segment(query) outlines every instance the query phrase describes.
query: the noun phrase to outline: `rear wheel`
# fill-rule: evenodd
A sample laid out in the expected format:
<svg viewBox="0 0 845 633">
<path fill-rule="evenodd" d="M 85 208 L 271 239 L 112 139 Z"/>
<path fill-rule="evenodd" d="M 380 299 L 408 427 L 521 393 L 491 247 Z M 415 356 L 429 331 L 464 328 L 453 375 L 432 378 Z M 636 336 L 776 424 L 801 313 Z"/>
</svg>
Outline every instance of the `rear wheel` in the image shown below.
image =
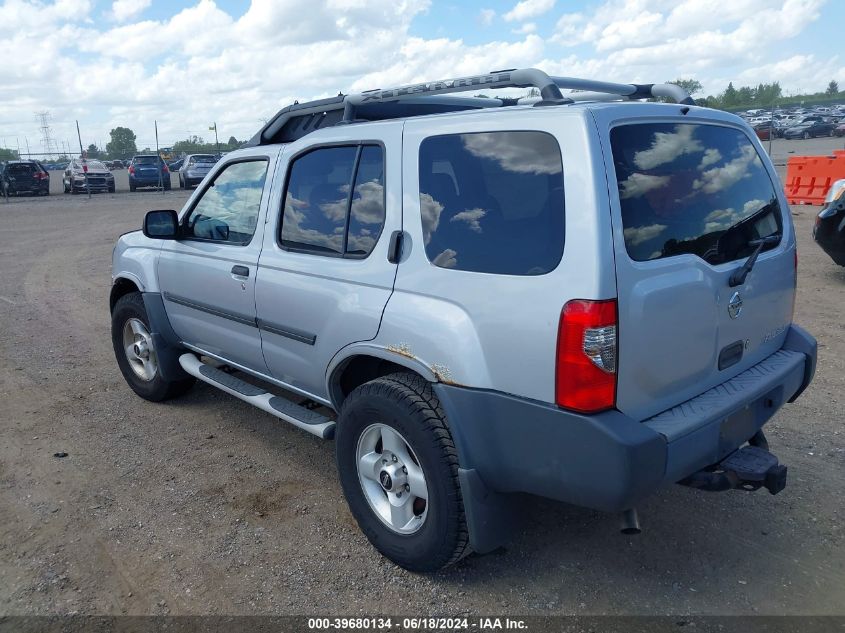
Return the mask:
<svg viewBox="0 0 845 633">
<path fill-rule="evenodd" d="M 804 132 L 802 137 L 806 140 L 811 138 L 811 136 L 809 132 Z"/>
<path fill-rule="evenodd" d="M 130 183 L 129 188 L 130 192 L 135 192 L 136 190 L 136 185 Z"/>
<path fill-rule="evenodd" d="M 428 382 L 416 374 L 398 373 L 376 379 L 355 389 L 344 402 L 337 426 L 336 456 L 342 487 L 351 511 L 363 532 L 378 551 L 399 565 L 411 571 L 426 572 L 436 571 L 457 561 L 469 551 L 468 534 L 458 479 L 458 457 L 442 409 Z"/>
<path fill-rule="evenodd" d="M 150 326 L 141 294 L 135 292 L 123 296 L 116 303 L 112 315 L 112 340 L 117 363 L 127 383 L 140 397 L 152 401 L 162 401 L 185 393 L 195 382 L 194 378 L 175 381 L 166 381 L 161 375 L 154 343 L 150 331 Z"/>
</svg>

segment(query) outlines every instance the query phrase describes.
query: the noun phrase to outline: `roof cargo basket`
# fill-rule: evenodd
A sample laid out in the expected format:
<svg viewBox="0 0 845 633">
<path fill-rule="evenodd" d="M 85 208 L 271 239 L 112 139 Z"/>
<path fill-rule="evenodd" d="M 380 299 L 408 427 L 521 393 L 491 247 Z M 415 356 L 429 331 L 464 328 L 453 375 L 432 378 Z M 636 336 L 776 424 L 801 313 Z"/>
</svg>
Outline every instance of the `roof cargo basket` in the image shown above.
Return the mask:
<svg viewBox="0 0 845 633">
<path fill-rule="evenodd" d="M 538 88 L 541 97 L 534 106 L 556 105 L 588 100 L 633 100 L 656 97 L 668 97 L 679 103 L 692 105 L 693 101 L 681 87 L 673 84 L 625 84 L 566 77 L 553 77 L 536 68 L 497 70 L 487 74 L 428 82 L 388 89 L 378 89 L 287 106 L 280 111 L 249 141 L 248 145 L 260 145 L 293 141 L 317 129 L 338 124 L 406 117 L 437 113 L 515 105 L 516 99 L 466 98 L 447 96 L 454 93 L 503 88 Z M 581 91 L 563 95 L 561 88 Z"/>
</svg>

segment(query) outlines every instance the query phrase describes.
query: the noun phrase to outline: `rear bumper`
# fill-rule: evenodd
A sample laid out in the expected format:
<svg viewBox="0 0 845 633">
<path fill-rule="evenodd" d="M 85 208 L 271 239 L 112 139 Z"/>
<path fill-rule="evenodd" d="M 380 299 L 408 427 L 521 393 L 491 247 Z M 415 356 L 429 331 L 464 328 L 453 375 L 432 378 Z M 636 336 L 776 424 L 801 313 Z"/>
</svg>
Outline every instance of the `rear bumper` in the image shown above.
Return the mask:
<svg viewBox="0 0 845 633">
<path fill-rule="evenodd" d="M 802 329 L 792 325 L 783 348 L 751 369 L 683 404 L 640 423 L 615 410 L 595 415 L 579 415 L 550 405 L 495 392 L 481 391 L 438 383 L 433 387 L 447 415 L 461 465 L 461 479 L 471 531 L 477 518 L 499 493 L 528 493 L 599 510 L 612 512 L 628 509 L 663 485 L 675 482 L 725 457 L 751 438 L 784 403 L 794 401 L 812 380 L 816 361 L 816 340 Z"/>
</svg>

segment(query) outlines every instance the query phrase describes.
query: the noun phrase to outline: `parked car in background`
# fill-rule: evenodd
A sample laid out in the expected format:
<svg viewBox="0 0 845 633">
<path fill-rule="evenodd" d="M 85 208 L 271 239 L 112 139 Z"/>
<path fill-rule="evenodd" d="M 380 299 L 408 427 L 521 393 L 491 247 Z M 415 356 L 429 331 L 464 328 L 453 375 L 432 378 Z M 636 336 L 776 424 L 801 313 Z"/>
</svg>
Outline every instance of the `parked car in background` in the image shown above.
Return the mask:
<svg viewBox="0 0 845 633">
<path fill-rule="evenodd" d="M 169 169 L 171 173 L 175 173 L 179 171 L 182 166 L 184 161 L 184 157 L 175 160 L 167 163 Z"/>
<path fill-rule="evenodd" d="M 179 181 L 180 187 L 186 189 L 191 188 L 199 184 L 218 160 L 216 156 L 209 154 L 193 154 L 185 157 L 184 162 L 179 172 Z"/>
<path fill-rule="evenodd" d="M 845 266 L 845 178 L 834 182 L 827 194 L 823 208 L 817 216 L 813 230 L 813 237 L 816 242 L 831 258 L 838 265 Z"/>
<path fill-rule="evenodd" d="M 845 123 L 841 123 L 835 127 L 834 130 L 834 136 L 840 137 L 845 136 Z"/>
<path fill-rule="evenodd" d="M 114 177 L 106 166 L 99 160 L 93 160 L 73 159 L 68 165 L 64 172 L 63 179 L 63 188 L 65 193 L 75 194 L 86 191 L 86 187 L 91 192 L 115 192 L 115 182 Z"/>
<path fill-rule="evenodd" d="M 753 126 L 754 131 L 760 140 L 769 140 L 773 134 L 775 138 L 778 136 L 776 129 L 771 121 L 764 121 Z"/>
<path fill-rule="evenodd" d="M 131 161 L 128 167 L 129 175 L 129 186 L 131 193 L 140 187 L 162 187 L 166 190 L 171 190 L 170 172 L 166 164 L 163 159 L 156 155 L 137 155 Z"/>
<path fill-rule="evenodd" d="M 49 174 L 39 162 L 30 160 L 15 160 L 0 163 L 0 191 L 4 196 L 19 195 L 24 193 L 36 195 L 48 195 L 50 178 Z"/>
<path fill-rule="evenodd" d="M 822 136 L 834 136 L 834 128 L 833 124 L 822 121 L 809 121 L 789 128 L 784 131 L 783 137 L 787 139 L 795 139 L 800 138 L 807 139 Z"/>
<path fill-rule="evenodd" d="M 126 165 L 123 160 L 118 159 L 112 160 L 111 163 L 110 169 L 114 170 L 123 169 L 127 166 Z"/>
</svg>

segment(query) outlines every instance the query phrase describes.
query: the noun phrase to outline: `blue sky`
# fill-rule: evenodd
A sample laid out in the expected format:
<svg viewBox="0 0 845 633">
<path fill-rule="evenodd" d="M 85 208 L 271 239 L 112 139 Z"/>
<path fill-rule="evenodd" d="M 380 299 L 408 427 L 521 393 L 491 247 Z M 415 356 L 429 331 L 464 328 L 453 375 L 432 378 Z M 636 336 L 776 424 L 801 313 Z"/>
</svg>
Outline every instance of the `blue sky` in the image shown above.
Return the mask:
<svg viewBox="0 0 845 633">
<path fill-rule="evenodd" d="M 627 82 L 661 82 L 684 76 L 698 79 L 705 87 L 702 96 L 723 90 L 730 80 L 739 85 L 779 80 L 786 92 L 823 90 L 832 78 L 845 87 L 845 49 L 841 46 L 845 2 L 838 0 L 732 0 L 724 4 L 708 0 L 512 0 L 459 2 L 431 0 L 0 0 L 0 57 L 13 60 L 24 51 L 38 51 L 23 63 L 0 65 L 0 145 L 41 147 L 35 112 L 49 110 L 54 136 L 60 140 L 73 138 L 78 118 L 85 142 L 106 143 L 110 129 L 120 124 L 135 129 L 141 146 L 154 142 L 153 121 L 157 119 L 162 145 L 196 134 L 209 138 L 208 125 L 216 120 L 222 137 L 247 138 L 279 108 L 293 101 L 351 91 L 484 72 L 498 68 L 536 66 L 552 74 L 590 77 Z"/>
</svg>

